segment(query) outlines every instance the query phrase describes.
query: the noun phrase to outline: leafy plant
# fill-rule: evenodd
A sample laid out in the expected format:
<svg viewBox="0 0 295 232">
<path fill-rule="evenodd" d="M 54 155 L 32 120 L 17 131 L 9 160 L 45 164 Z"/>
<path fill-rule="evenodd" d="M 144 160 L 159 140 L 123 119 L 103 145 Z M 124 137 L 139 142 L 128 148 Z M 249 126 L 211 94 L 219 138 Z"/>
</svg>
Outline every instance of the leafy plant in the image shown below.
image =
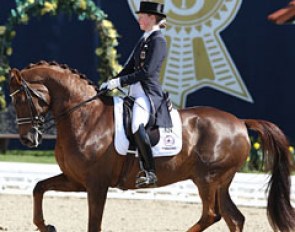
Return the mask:
<svg viewBox="0 0 295 232">
<path fill-rule="evenodd" d="M 263 170 L 264 166 L 264 159 L 262 150 L 262 146 L 260 141 L 252 137 L 251 138 L 251 149 L 250 154 L 247 160 L 242 169 L 243 172 L 259 172 Z M 294 147 L 290 145 L 289 147 L 289 151 L 293 158 L 293 159 L 295 163 L 295 152 Z"/>
</svg>

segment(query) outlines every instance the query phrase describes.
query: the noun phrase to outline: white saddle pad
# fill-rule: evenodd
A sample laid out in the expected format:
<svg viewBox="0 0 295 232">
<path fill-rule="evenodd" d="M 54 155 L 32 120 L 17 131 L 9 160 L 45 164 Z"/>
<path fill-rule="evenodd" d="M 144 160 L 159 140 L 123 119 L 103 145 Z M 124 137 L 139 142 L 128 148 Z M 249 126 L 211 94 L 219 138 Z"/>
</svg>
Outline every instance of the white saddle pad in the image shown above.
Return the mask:
<svg viewBox="0 0 295 232">
<path fill-rule="evenodd" d="M 171 112 L 171 116 L 173 124 L 173 128 L 168 130 L 164 128 L 160 128 L 160 138 L 159 143 L 152 147 L 153 155 L 154 157 L 159 156 L 172 156 L 177 154 L 181 151 L 182 147 L 182 127 L 181 120 L 179 114 L 177 110 L 173 109 Z M 118 97 L 114 97 L 114 107 L 115 129 L 115 148 L 117 152 L 121 155 L 126 155 L 128 150 L 129 145 L 129 141 L 126 136 L 124 129 L 123 122 L 123 100 Z"/>
</svg>

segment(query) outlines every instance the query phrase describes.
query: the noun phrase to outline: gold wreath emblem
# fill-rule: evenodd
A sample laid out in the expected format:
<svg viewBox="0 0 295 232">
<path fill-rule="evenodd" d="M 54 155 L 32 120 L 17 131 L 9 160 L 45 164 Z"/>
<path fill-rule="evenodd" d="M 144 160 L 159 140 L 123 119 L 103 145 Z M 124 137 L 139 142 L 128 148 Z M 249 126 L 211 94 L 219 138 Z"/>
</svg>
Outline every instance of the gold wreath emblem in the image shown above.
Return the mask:
<svg viewBox="0 0 295 232">
<path fill-rule="evenodd" d="M 201 88 L 210 87 L 223 92 L 247 101 L 253 102 L 252 98 L 248 91 L 225 46 L 220 36 L 220 32 L 230 24 L 235 17 L 240 7 L 242 0 L 167 0 L 161 2 L 165 4 L 165 11 L 167 15 L 167 20 L 168 26 L 165 32 L 168 44 L 168 56 L 162 70 L 161 79 L 164 89 L 170 92 L 171 99 L 176 107 L 184 107 L 186 102 L 187 95 Z M 139 7 L 139 1 L 133 0 L 128 0 L 130 7 L 134 13 Z"/>
</svg>

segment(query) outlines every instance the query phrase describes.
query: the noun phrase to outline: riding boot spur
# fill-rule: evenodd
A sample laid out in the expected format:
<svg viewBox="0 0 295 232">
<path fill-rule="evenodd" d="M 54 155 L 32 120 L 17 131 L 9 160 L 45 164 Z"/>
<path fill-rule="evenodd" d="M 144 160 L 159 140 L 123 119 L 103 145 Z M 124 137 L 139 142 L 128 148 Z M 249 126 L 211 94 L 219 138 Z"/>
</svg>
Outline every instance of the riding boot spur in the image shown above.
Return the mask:
<svg viewBox="0 0 295 232">
<path fill-rule="evenodd" d="M 152 152 L 151 145 L 149 138 L 146 132 L 143 124 L 141 124 L 138 130 L 134 135 L 135 142 L 138 148 L 139 152 L 140 165 L 141 171 L 138 173 L 136 181 L 136 186 L 137 188 L 146 187 L 156 187 L 157 178 L 155 172 L 155 163 Z"/>
</svg>

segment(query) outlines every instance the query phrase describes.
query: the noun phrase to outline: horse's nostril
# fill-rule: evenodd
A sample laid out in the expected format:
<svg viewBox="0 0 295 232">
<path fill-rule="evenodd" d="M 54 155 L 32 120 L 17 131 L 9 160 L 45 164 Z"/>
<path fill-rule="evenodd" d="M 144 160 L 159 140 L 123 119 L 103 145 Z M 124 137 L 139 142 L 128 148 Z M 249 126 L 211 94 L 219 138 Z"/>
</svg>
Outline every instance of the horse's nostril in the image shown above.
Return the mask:
<svg viewBox="0 0 295 232">
<path fill-rule="evenodd" d="M 31 146 L 29 145 L 33 143 L 32 142 L 27 136 L 22 136 L 21 139 L 20 138 L 22 144 L 27 146 Z"/>
<path fill-rule="evenodd" d="M 39 145 L 40 145 L 42 139 L 42 135 L 35 130 L 33 130 L 29 132 L 28 133 L 21 136 L 20 139 L 22 144 L 31 148 L 34 148 L 38 146 Z"/>
</svg>

